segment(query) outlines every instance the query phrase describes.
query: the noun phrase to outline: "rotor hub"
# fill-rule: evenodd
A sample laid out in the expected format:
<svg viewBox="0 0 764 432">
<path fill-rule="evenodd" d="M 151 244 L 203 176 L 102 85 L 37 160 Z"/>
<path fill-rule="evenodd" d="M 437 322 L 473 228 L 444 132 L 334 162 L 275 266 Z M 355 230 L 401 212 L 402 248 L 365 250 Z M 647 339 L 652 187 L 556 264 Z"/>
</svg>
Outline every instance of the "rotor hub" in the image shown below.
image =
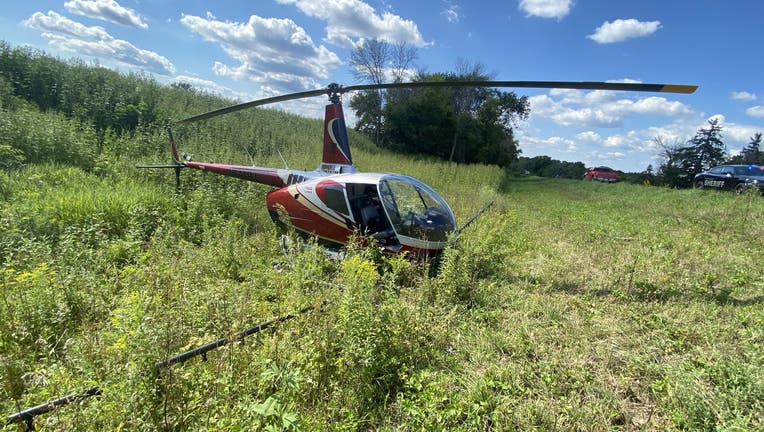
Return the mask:
<svg viewBox="0 0 764 432">
<path fill-rule="evenodd" d="M 343 92 L 342 89 L 342 85 L 335 83 L 330 83 L 327 87 L 327 93 L 329 100 L 333 103 L 340 103 L 340 97 Z"/>
</svg>

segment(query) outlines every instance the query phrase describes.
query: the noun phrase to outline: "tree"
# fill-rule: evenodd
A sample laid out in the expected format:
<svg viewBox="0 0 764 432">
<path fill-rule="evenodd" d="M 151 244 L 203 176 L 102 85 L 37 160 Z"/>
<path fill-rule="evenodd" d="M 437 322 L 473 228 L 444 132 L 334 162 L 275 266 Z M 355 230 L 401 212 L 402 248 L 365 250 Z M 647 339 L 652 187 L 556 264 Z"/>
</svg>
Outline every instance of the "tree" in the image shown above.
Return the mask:
<svg viewBox="0 0 764 432">
<path fill-rule="evenodd" d="M 721 134 L 722 128 L 717 119 L 709 119 L 709 128 L 702 128 L 697 132 L 693 138 L 688 141 L 688 145 L 691 150 L 691 171 L 686 173 L 691 177 L 712 167 L 723 163 L 724 159 L 725 148 Z"/>
<path fill-rule="evenodd" d="M 505 166 L 515 159 L 519 153 L 518 144 L 514 137 L 512 127 L 517 120 L 527 117 L 530 108 L 526 97 L 519 98 L 513 93 L 486 88 L 478 88 L 470 92 L 463 92 L 461 88 L 427 88 L 395 89 L 387 92 L 387 102 L 384 108 L 384 140 L 398 150 L 411 153 L 423 153 L 458 162 L 470 163 L 481 162 Z M 466 78 L 454 73 L 420 73 L 414 81 L 448 81 L 475 80 L 473 76 Z M 488 79 L 484 75 L 481 80 Z"/>
<path fill-rule="evenodd" d="M 416 154 L 429 154 L 444 159 L 448 157 L 446 144 L 450 141 L 455 131 L 455 116 L 446 90 L 438 88 L 425 88 L 418 91 L 406 91 L 409 96 L 404 99 L 401 92 L 394 92 L 396 99 L 401 98 L 394 103 L 388 103 L 385 107 L 385 139 L 391 148 L 403 153 Z"/>
<path fill-rule="evenodd" d="M 486 93 L 489 89 L 482 87 L 461 87 L 452 89 L 452 102 L 457 118 L 457 126 L 453 138 L 449 159 L 449 161 L 453 161 L 458 141 L 458 136 L 462 129 L 463 123 L 470 114 L 475 112 L 480 105 L 487 97 Z M 456 74 L 445 78 L 452 80 L 459 79 L 477 81 L 484 81 L 489 78 L 484 69 L 484 66 L 478 62 L 471 65 L 465 59 L 458 59 L 456 67 Z"/>
<path fill-rule="evenodd" d="M 762 139 L 762 132 L 757 132 L 750 139 L 749 145 L 741 150 L 742 164 L 764 164 L 764 156 L 760 150 L 760 146 Z"/>
<path fill-rule="evenodd" d="M 518 157 L 519 152 L 518 144 L 514 137 L 511 116 L 517 113 L 517 97 L 512 93 L 508 93 L 491 90 L 488 96 L 478 110 L 475 116 L 479 127 L 478 137 L 480 141 L 471 147 L 465 148 L 465 154 L 461 159 L 466 162 L 494 163 L 500 166 L 506 166 Z M 527 106 L 523 105 L 520 109 L 522 111 L 521 115 L 527 115 Z M 449 160 L 453 160 L 453 150 Z"/>
<path fill-rule="evenodd" d="M 411 68 L 418 55 L 418 51 L 416 47 L 407 44 L 406 42 L 393 44 L 390 51 L 391 53 L 391 60 L 390 58 L 392 78 L 394 82 L 400 82 L 405 80 L 411 73 Z"/>
<path fill-rule="evenodd" d="M 351 53 L 350 65 L 356 80 L 372 84 L 381 84 L 387 81 L 388 76 L 392 75 L 393 81 L 402 81 L 406 75 L 417 56 L 417 49 L 405 43 L 393 44 L 384 41 L 371 39 L 365 40 L 356 46 Z M 383 90 L 368 90 L 370 91 L 359 92 L 351 97 L 350 105 L 355 111 L 358 118 L 356 129 L 372 137 L 377 145 L 382 146 L 382 138 L 384 94 Z"/>
<path fill-rule="evenodd" d="M 351 54 L 350 63 L 353 69 L 353 75 L 357 80 L 379 85 L 385 81 L 385 68 L 390 59 L 390 45 L 386 42 L 372 39 L 370 40 L 365 40 L 355 47 Z"/>
<path fill-rule="evenodd" d="M 660 136 L 655 136 L 653 141 L 659 149 L 658 157 L 662 160 L 657 171 L 657 177 L 660 183 L 672 187 L 688 186 L 689 182 L 686 172 L 691 161 L 687 159 L 690 154 L 690 150 L 678 139 L 669 142 Z"/>
<path fill-rule="evenodd" d="M 581 179 L 586 171 L 586 168 L 583 162 L 576 162 L 560 161 L 545 155 L 530 158 L 526 157 L 520 157 L 508 166 L 507 171 L 512 175 L 519 176 L 530 175 L 542 177 L 560 178 Z"/>
<path fill-rule="evenodd" d="M 699 173 L 724 162 L 725 147 L 721 135 L 722 128 L 717 119 L 709 119 L 709 128 L 701 128 L 684 146 L 680 141 L 676 140 L 671 143 L 664 142 L 663 137 L 654 137 L 653 142 L 660 148 L 659 157 L 663 159 L 658 171 L 658 177 L 665 185 L 673 187 L 689 186 L 694 176 Z"/>
</svg>

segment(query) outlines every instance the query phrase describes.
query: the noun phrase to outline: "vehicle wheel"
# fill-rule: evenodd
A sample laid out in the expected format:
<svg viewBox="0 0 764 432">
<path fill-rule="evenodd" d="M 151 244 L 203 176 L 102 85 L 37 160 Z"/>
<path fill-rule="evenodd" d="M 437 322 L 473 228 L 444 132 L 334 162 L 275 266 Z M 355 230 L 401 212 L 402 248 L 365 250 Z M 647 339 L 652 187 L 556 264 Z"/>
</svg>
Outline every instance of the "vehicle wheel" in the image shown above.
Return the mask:
<svg viewBox="0 0 764 432">
<path fill-rule="evenodd" d="M 704 184 L 703 180 L 697 180 L 694 184 L 695 189 L 704 189 Z"/>
<path fill-rule="evenodd" d="M 741 194 L 745 192 L 747 188 L 746 187 L 744 183 L 740 183 L 736 185 L 734 189 L 737 194 Z"/>
</svg>

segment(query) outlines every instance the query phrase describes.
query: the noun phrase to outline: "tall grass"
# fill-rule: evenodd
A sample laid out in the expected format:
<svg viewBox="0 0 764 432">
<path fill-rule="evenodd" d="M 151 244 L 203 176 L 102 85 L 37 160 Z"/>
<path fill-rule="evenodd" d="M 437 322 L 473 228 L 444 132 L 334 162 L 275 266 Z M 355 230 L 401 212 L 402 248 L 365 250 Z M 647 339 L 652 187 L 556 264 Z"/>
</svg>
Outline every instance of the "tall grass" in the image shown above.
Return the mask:
<svg viewBox="0 0 764 432">
<path fill-rule="evenodd" d="M 172 173 L 137 171 L 133 164 L 162 162 L 168 152 L 164 131 L 146 129 L 119 136 L 104 136 L 102 154 L 88 167 L 47 163 L 0 171 L 0 377 L 3 383 L 0 410 L 9 413 L 98 383 L 104 395 L 38 418 L 38 425 L 67 430 L 115 429 L 430 430 L 548 429 L 751 430 L 762 429 L 764 390 L 762 338 L 764 203 L 761 197 L 553 179 L 507 178 L 496 167 L 460 165 L 402 157 L 375 148 L 353 135 L 355 161 L 363 170 L 393 171 L 413 175 L 432 185 L 451 203 L 462 224 L 494 197 L 497 203 L 458 238 L 437 262 L 416 262 L 353 245 L 342 262 L 332 261 L 316 247 L 284 256 L 264 206 L 266 187 L 198 172 L 184 173 L 182 191 L 174 193 Z M 321 122 L 254 110 L 255 127 L 242 128 L 233 118 L 218 125 L 176 131 L 177 142 L 197 159 L 280 167 L 279 149 L 291 167 L 313 169 L 320 160 Z M 205 362 L 196 359 L 153 374 L 154 362 L 252 325 L 326 300 L 322 312 L 306 315 L 266 333 L 209 353 Z"/>
</svg>

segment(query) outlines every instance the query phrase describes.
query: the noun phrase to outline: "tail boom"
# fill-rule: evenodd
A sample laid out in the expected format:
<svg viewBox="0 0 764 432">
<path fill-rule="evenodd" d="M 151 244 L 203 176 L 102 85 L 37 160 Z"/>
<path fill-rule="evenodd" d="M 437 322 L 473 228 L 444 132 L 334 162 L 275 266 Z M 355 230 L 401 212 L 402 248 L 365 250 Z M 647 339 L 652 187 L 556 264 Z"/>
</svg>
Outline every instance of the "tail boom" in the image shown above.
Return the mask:
<svg viewBox="0 0 764 432">
<path fill-rule="evenodd" d="M 227 176 L 255 182 L 280 188 L 288 185 L 293 175 L 292 171 L 288 170 L 260 167 L 242 166 L 188 161 L 183 163 L 184 166 Z"/>
</svg>

